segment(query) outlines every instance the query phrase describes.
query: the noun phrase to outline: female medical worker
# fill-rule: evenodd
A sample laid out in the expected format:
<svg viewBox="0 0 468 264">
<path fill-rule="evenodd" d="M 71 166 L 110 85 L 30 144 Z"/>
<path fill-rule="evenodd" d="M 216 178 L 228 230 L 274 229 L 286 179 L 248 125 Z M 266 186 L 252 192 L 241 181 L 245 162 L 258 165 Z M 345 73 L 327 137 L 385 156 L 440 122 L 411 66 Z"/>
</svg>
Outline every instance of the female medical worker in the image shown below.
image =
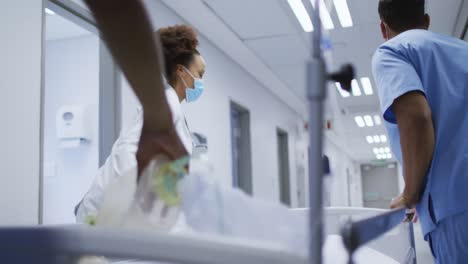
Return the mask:
<svg viewBox="0 0 468 264">
<path fill-rule="evenodd" d="M 204 61 L 197 49 L 198 43 L 197 35 L 191 27 L 183 25 L 178 25 L 172 27 L 162 28 L 156 32 L 160 39 L 163 51 L 165 65 L 164 65 L 166 84 L 166 97 L 171 110 L 175 129 L 187 151 L 191 154 L 193 149 L 191 134 L 184 115 L 181 108 L 181 102 L 185 100 L 190 103 L 196 101 L 201 95 L 204 90 L 202 80 L 206 66 Z M 125 133 L 121 133 L 121 135 L 114 144 L 110 155 L 103 166 L 99 170 L 95 179 L 90 189 L 77 207 L 75 212 L 78 222 L 85 222 L 88 216 L 95 216 L 99 211 L 103 198 L 104 192 L 111 182 L 119 177 L 128 173 L 134 174 L 136 181 L 137 175 L 137 162 L 135 156 L 138 146 L 143 122 L 141 109 L 139 109 L 138 114 L 131 129 Z"/>
</svg>

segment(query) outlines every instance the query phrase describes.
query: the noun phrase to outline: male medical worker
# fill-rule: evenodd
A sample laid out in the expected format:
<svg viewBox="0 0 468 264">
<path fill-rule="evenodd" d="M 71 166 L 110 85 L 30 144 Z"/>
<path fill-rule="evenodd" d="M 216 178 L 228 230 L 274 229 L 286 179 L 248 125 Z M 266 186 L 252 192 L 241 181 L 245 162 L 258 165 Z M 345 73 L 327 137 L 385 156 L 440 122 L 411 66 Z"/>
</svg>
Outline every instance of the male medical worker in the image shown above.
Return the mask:
<svg viewBox="0 0 468 264">
<path fill-rule="evenodd" d="M 425 239 L 429 241 L 436 263 L 468 263 L 468 43 L 458 39 L 428 31 L 430 19 L 425 12 L 425 0 L 380 0 L 378 10 L 381 19 L 380 28 L 386 42 L 378 48 L 373 57 L 373 71 L 380 98 L 381 107 L 393 152 L 402 165 L 405 182 L 404 192 L 392 202 L 391 208 L 403 207 L 416 208 L 420 219 Z"/>
</svg>

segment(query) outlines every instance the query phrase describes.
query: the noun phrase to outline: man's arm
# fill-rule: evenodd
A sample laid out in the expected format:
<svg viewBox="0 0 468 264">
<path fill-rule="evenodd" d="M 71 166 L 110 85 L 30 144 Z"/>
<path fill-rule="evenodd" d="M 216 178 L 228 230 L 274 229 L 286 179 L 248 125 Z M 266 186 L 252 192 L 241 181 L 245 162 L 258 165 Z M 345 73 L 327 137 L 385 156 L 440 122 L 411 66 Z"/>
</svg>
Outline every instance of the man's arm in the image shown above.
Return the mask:
<svg viewBox="0 0 468 264">
<path fill-rule="evenodd" d="M 88 6 L 92 12 L 102 35 L 115 60 L 121 68 L 123 72 L 136 94 L 144 109 L 144 120 L 145 128 L 154 131 L 164 131 L 173 126 L 170 110 L 165 96 L 162 78 L 160 46 L 158 38 L 155 40 L 150 21 L 140 0 L 85 0 Z"/>
<path fill-rule="evenodd" d="M 435 136 L 431 110 L 425 97 L 421 92 L 410 92 L 396 99 L 392 106 L 392 109 L 396 117 L 397 122 L 400 134 L 400 142 L 402 151 L 405 182 L 405 188 L 403 194 L 403 203 L 408 207 L 413 207 L 419 202 L 425 178 L 431 164 L 435 143 Z"/>
</svg>

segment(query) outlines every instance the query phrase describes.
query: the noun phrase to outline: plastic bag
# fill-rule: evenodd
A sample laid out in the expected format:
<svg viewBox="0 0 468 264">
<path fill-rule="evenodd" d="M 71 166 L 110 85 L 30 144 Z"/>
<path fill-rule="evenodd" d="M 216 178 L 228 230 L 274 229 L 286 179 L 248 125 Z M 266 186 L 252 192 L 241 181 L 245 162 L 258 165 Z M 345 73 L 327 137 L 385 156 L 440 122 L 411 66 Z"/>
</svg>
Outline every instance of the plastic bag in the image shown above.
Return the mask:
<svg viewBox="0 0 468 264">
<path fill-rule="evenodd" d="M 189 158 L 187 157 L 171 162 L 162 156 L 153 160 L 143 172 L 137 187 L 133 172 L 130 172 L 111 184 L 104 197 L 103 204 L 96 220 L 97 225 L 112 227 L 122 227 L 132 229 L 142 229 L 154 231 L 169 231 L 175 226 L 179 219 L 181 199 L 177 190 L 177 185 L 181 178 L 185 176 L 187 172 L 186 168 Z"/>
<path fill-rule="evenodd" d="M 266 201 L 249 196 L 239 189 L 223 185 L 213 180 L 213 176 L 202 166 L 197 166 L 199 168 L 191 170 L 190 174 L 182 180 L 179 186 L 179 191 L 182 197 L 182 207 L 187 223 L 194 231 L 239 239 L 245 239 L 278 245 L 290 252 L 306 256 L 308 245 L 307 219 L 296 214 L 291 214 L 288 207 L 278 203 Z"/>
<path fill-rule="evenodd" d="M 180 213 L 180 205 L 182 201 L 177 189 L 177 185 L 180 181 L 187 173 L 187 165 L 190 158 L 186 157 L 169 163 L 165 158 L 154 159 L 144 171 L 140 179 L 135 195 L 134 199 L 124 220 L 123 224 L 127 227 L 134 227 L 149 228 L 156 231 L 170 231 L 177 223 Z"/>
</svg>

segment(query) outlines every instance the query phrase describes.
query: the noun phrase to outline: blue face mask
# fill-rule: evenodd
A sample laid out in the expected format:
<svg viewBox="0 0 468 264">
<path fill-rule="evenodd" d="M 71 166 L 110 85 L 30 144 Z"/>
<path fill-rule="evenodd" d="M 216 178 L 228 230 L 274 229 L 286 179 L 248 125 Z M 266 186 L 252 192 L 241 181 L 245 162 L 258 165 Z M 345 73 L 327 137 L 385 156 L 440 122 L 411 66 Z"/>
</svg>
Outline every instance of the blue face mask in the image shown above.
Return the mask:
<svg viewBox="0 0 468 264">
<path fill-rule="evenodd" d="M 201 96 L 204 90 L 204 85 L 202 79 L 199 78 L 195 78 L 189 70 L 184 67 L 184 68 L 187 72 L 194 80 L 194 87 L 192 88 L 187 86 L 186 82 L 181 78 L 181 79 L 184 83 L 186 87 L 186 101 L 190 103 L 191 102 L 193 102 L 199 99 Z"/>
</svg>

